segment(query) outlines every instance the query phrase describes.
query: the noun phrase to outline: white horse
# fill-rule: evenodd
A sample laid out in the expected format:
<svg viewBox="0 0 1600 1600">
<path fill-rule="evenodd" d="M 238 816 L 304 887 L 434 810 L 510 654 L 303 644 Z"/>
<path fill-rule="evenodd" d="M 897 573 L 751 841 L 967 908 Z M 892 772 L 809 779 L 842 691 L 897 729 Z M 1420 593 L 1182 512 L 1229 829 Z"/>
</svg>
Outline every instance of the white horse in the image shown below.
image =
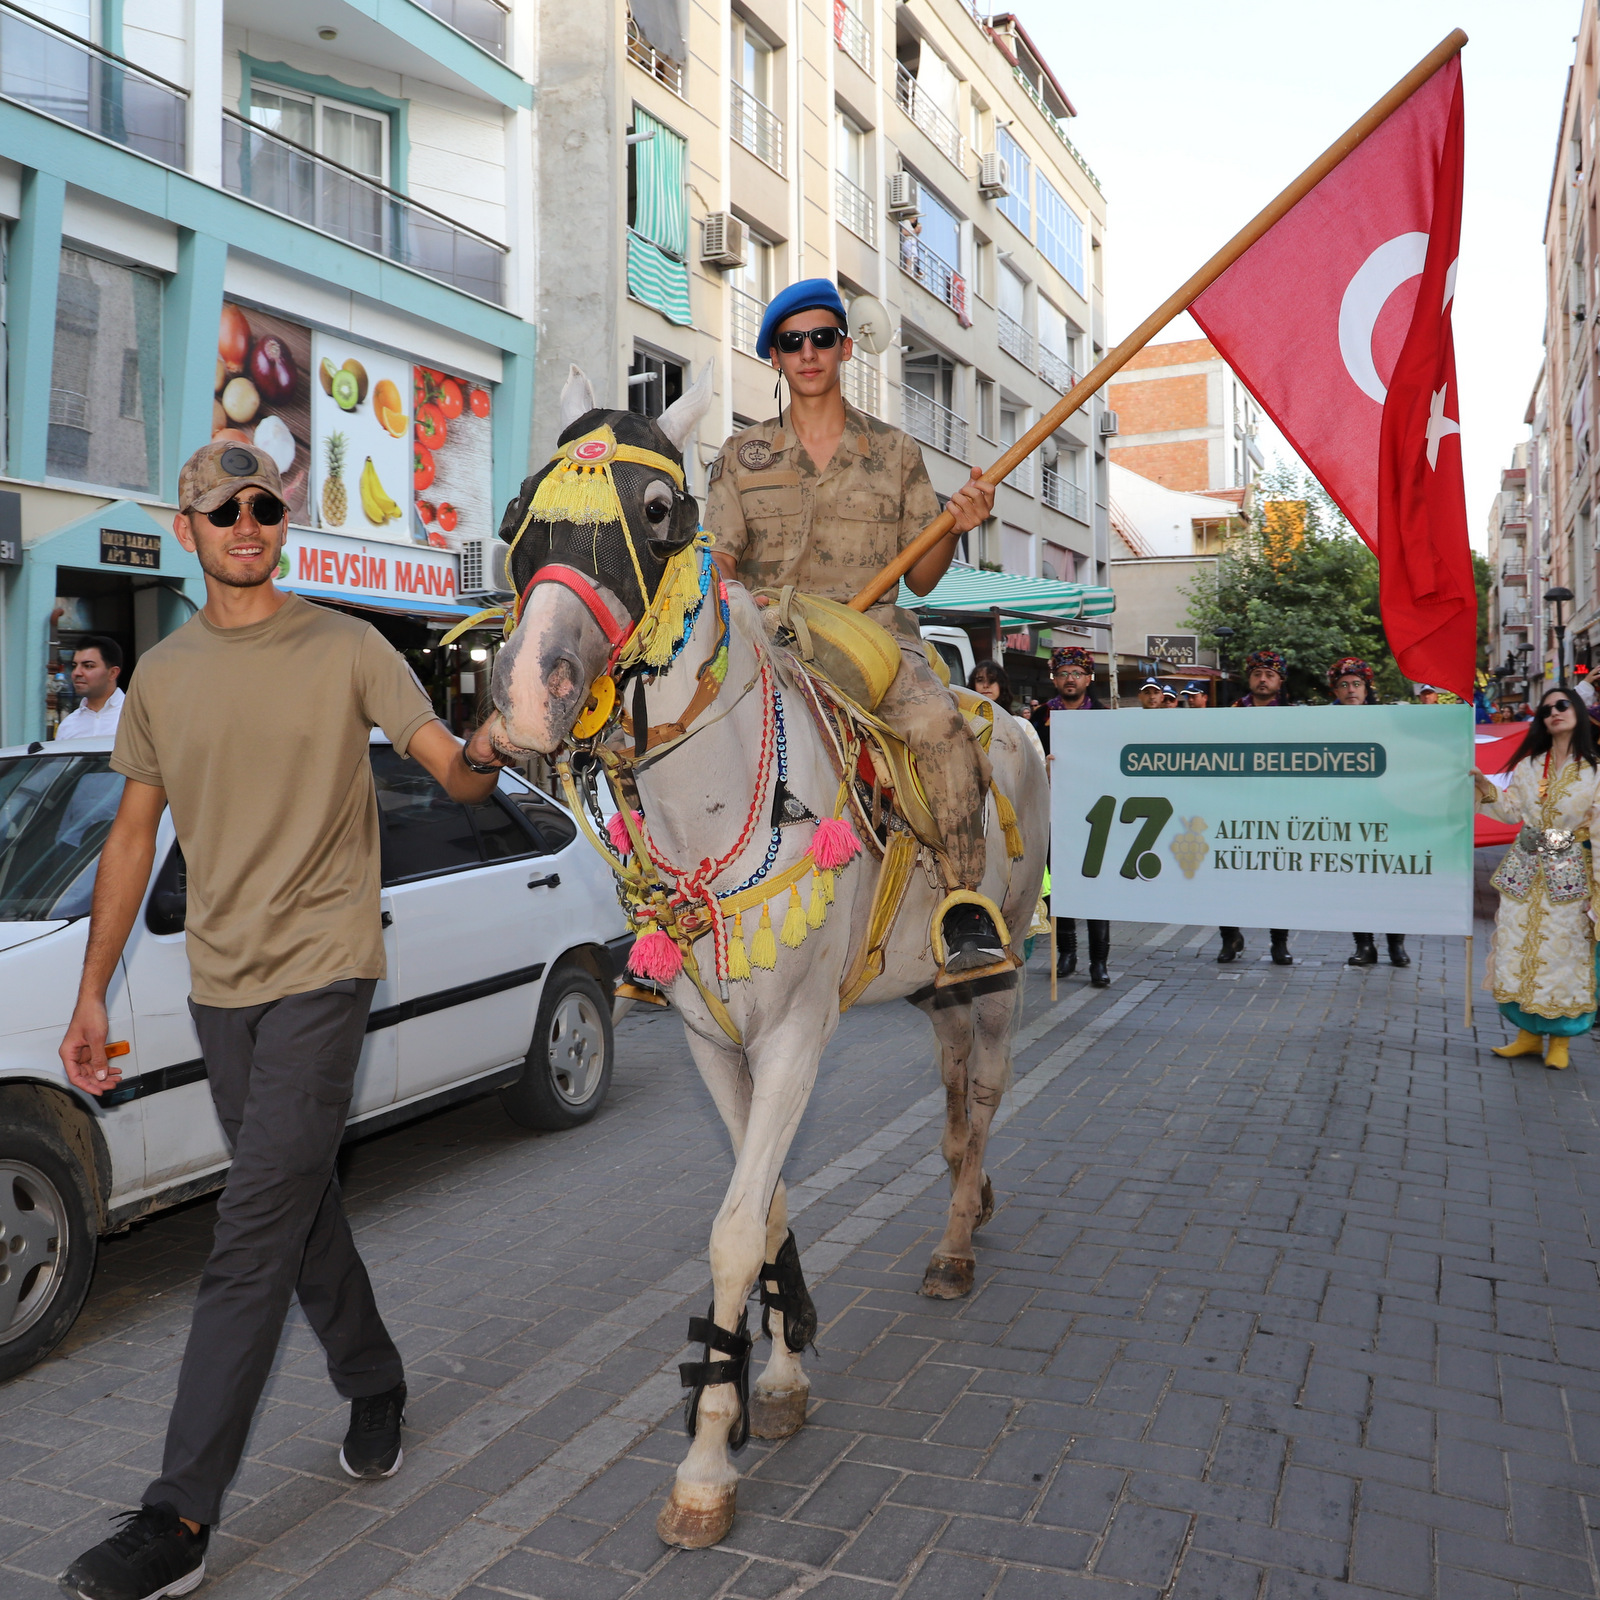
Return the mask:
<svg viewBox="0 0 1600 1600">
<path fill-rule="evenodd" d="M 785 1437 L 804 1421 L 809 1385 L 798 1356 L 816 1324 L 788 1228 L 782 1168 L 840 1013 L 841 983 L 865 934 L 879 869 L 865 851 L 832 876 L 834 901 L 797 947 L 779 943 L 770 971 L 756 960 L 749 977 L 718 984 L 719 953 L 708 933 L 691 950 L 704 991 L 685 972 L 669 985 L 693 1057 L 731 1137 L 735 1169 L 709 1237 L 714 1299 L 709 1322 L 693 1318 L 690 1335 L 707 1345 L 687 1412 L 693 1442 L 657 1523 L 664 1542 L 695 1547 L 717 1543 L 733 1522 L 737 1474 L 729 1456 L 750 1425 L 762 1437 Z M 829 747 L 743 587 L 728 585 L 725 629 L 715 573 L 675 662 L 622 687 L 623 700 L 652 727 L 688 723 L 631 773 L 649 847 L 669 871 L 716 866 L 706 888 L 724 895 L 763 871 L 774 878 L 806 857 L 814 826 L 771 826 L 777 777 L 773 729 L 782 718 L 786 789 L 814 820 L 833 817 L 841 781 Z M 647 559 L 632 595 L 614 574 L 628 569 L 593 531 L 530 521 L 531 478 L 502 525 L 502 538 L 524 530 L 511 555 L 521 613 L 493 673 L 493 697 L 511 747 L 549 753 L 563 746 L 627 629 L 638 623 L 653 569 Z M 945 1299 L 969 1293 L 975 1275 L 973 1233 L 993 1208 L 983 1158 L 990 1125 L 1009 1080 L 1011 1036 L 1020 1001 L 1020 977 L 936 989 L 929 921 L 945 892 L 927 851 L 920 851 L 879 975 L 863 996 L 869 1002 L 910 999 L 933 1023 L 947 1103 L 943 1148 L 952 1186 L 946 1224 L 929 1264 L 922 1292 Z M 641 451 L 677 461 L 710 401 L 709 374 L 654 422 L 627 412 L 598 411 L 587 379 L 575 367 L 562 395 L 563 444 L 573 449 L 600 428 L 634 449 L 635 464 L 617 471 L 617 490 L 638 554 L 682 509 L 682 487 L 667 470 L 636 463 Z M 1048 823 L 1048 780 L 1037 753 L 1009 716 L 997 709 L 989 751 L 997 787 L 1014 803 L 1026 853 L 1011 860 L 991 803 L 984 893 L 1001 906 L 1017 952 L 1032 919 L 1044 870 Z M 745 1406 L 749 1342 L 744 1308 L 759 1277 L 771 1316 L 771 1355 Z M 700 673 L 726 641 L 728 653 L 722 688 L 707 706 Z M 614 746 L 631 757 L 635 741 L 616 733 Z M 581 572 L 577 586 L 556 567 Z"/>
</svg>

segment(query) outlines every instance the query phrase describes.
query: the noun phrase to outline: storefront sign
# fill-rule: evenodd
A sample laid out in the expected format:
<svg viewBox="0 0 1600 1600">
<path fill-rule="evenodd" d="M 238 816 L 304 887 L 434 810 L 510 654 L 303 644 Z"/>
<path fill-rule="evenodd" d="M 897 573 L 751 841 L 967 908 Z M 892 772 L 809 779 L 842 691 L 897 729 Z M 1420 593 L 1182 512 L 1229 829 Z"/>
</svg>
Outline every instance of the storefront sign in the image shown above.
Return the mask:
<svg viewBox="0 0 1600 1600">
<path fill-rule="evenodd" d="M 1085 717 L 1052 714 L 1052 881 L 1056 915 L 1187 924 L 1410 933 L 1470 934 L 1473 861 L 1472 710 L 1467 706 L 1213 710 L 1201 722 L 1130 709 Z"/>
<path fill-rule="evenodd" d="M 1198 666 L 1197 635 L 1148 635 L 1146 641 L 1146 654 L 1157 661 L 1176 666 Z"/>
<path fill-rule="evenodd" d="M 458 558 L 454 553 L 423 546 L 401 547 L 386 541 L 369 541 L 291 528 L 279 566 L 279 584 L 285 589 L 308 594 L 321 594 L 418 610 L 458 606 Z"/>
<path fill-rule="evenodd" d="M 150 569 L 159 569 L 161 560 L 161 535 L 101 528 L 100 533 L 100 562 L 105 565 Z"/>
<path fill-rule="evenodd" d="M 15 491 L 0 491 L 0 565 L 20 565 L 23 557 L 23 550 L 21 530 L 21 495 Z"/>
</svg>

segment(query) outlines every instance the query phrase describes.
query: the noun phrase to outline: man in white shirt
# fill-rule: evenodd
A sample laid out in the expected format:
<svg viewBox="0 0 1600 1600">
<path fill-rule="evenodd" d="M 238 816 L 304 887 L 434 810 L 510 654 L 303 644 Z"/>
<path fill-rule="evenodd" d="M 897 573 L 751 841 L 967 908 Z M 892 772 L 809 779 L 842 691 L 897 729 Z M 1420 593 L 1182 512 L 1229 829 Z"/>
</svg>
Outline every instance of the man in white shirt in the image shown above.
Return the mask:
<svg viewBox="0 0 1600 1600">
<path fill-rule="evenodd" d="M 123 659 L 120 646 L 113 640 L 102 636 L 92 636 L 81 643 L 75 651 L 71 677 L 81 704 L 61 721 L 55 736 L 58 741 L 116 735 L 125 693 L 116 684 L 121 673 Z"/>
</svg>

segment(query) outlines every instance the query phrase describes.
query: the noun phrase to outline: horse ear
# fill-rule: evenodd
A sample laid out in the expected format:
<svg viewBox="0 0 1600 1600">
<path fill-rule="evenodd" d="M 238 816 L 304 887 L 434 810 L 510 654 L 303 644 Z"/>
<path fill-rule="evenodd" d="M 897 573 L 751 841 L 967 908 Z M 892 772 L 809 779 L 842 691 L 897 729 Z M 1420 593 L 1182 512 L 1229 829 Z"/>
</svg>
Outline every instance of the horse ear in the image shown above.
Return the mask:
<svg viewBox="0 0 1600 1600">
<path fill-rule="evenodd" d="M 709 409 L 712 398 L 712 367 L 708 359 L 697 381 L 657 418 L 657 425 L 681 453 Z"/>
<path fill-rule="evenodd" d="M 569 375 L 560 396 L 560 414 L 563 431 L 588 412 L 598 408 L 591 381 L 575 363 L 569 366 Z"/>
</svg>

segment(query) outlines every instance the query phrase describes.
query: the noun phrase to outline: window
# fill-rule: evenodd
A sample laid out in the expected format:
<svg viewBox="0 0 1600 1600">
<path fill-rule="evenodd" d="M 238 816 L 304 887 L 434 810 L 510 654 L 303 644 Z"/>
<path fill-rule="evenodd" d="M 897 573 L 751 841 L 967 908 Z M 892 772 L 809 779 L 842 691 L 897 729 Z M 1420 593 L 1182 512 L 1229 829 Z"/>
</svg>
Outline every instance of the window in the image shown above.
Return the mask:
<svg viewBox="0 0 1600 1600">
<path fill-rule="evenodd" d="M 161 284 L 154 275 L 117 265 L 65 246 L 61 252 L 46 464 L 48 475 L 116 488 L 150 491 L 159 484 Z"/>
<path fill-rule="evenodd" d="M 733 76 L 737 83 L 764 106 L 771 108 L 773 104 L 774 54 L 772 47 L 741 18 L 736 15 L 733 20 Z"/>
<path fill-rule="evenodd" d="M 990 442 L 995 442 L 997 438 L 997 391 L 994 380 L 979 378 L 976 383 L 976 394 L 977 426 L 980 437 Z"/>
<path fill-rule="evenodd" d="M 649 136 L 628 145 L 628 294 L 683 327 L 693 324 L 689 301 L 687 171 L 685 139 L 642 108 L 634 106 L 632 134 Z"/>
<path fill-rule="evenodd" d="M 684 370 L 681 363 L 637 347 L 630 365 L 629 388 L 629 410 L 650 417 L 659 416 L 682 395 Z"/>
<path fill-rule="evenodd" d="M 1025 284 L 1020 275 L 1008 265 L 1003 265 L 998 275 L 998 310 L 1020 326 L 1024 325 L 1025 311 Z"/>
<path fill-rule="evenodd" d="M 373 746 L 370 753 L 380 817 L 381 877 L 385 885 L 471 868 L 489 862 L 542 853 L 544 848 L 535 828 L 517 809 L 504 805 L 496 795 L 474 806 L 457 802 L 421 767 L 400 757 L 391 746 Z"/>
<path fill-rule="evenodd" d="M 1081 220 L 1046 178 L 1040 173 L 1036 187 L 1038 222 L 1037 243 L 1042 253 L 1080 295 L 1086 293 L 1086 283 L 1083 253 L 1084 230 Z"/>
<path fill-rule="evenodd" d="M 921 188 L 922 201 L 919 234 L 923 247 L 930 250 L 952 269 L 960 271 L 960 224 L 958 218 L 924 184 Z"/>
<path fill-rule="evenodd" d="M 726 281 L 735 288 L 765 305 L 772 295 L 774 280 L 774 261 L 776 250 L 774 244 L 747 228 L 745 265 L 728 271 Z"/>
<path fill-rule="evenodd" d="M 995 296 L 995 268 L 996 252 L 994 244 L 989 240 L 975 233 L 973 243 L 973 276 L 975 293 L 983 300 L 992 304 Z"/>
<path fill-rule="evenodd" d="M 85 40 L 96 43 L 95 13 L 100 9 L 94 0 L 32 0 L 26 9 L 41 19 Z"/>
<path fill-rule="evenodd" d="M 99 852 L 121 798 L 123 778 L 109 769 L 109 754 L 65 758 L 28 756 L 0 763 L 0 920 L 18 922 L 87 915 Z"/>
<path fill-rule="evenodd" d="M 838 172 L 859 188 L 867 189 L 866 162 L 866 133 L 846 113 L 838 111 L 835 120 L 836 148 L 836 163 Z"/>
<path fill-rule="evenodd" d="M 1031 161 L 1006 127 L 996 127 L 996 150 L 1007 162 L 1009 170 L 1010 192 L 997 202 L 998 209 L 1006 216 L 1027 236 L 1031 236 L 1030 182 L 1031 172 Z"/>
<path fill-rule="evenodd" d="M 320 96 L 252 84 L 249 120 L 255 125 L 312 150 L 376 182 L 387 185 L 389 169 L 389 119 L 385 114 Z"/>
</svg>

